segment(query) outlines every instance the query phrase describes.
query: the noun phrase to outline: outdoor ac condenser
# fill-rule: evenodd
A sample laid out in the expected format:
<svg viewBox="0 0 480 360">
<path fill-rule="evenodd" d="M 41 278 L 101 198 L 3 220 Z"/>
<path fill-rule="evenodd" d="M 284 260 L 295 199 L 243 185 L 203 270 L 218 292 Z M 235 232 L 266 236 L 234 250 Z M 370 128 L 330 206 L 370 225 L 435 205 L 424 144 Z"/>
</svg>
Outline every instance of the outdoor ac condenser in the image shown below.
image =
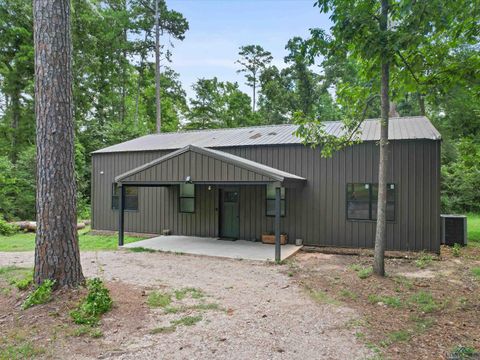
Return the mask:
<svg viewBox="0 0 480 360">
<path fill-rule="evenodd" d="M 455 243 L 462 245 L 467 245 L 467 220 L 466 216 L 462 215 L 441 215 L 441 243 L 452 247 Z"/>
</svg>

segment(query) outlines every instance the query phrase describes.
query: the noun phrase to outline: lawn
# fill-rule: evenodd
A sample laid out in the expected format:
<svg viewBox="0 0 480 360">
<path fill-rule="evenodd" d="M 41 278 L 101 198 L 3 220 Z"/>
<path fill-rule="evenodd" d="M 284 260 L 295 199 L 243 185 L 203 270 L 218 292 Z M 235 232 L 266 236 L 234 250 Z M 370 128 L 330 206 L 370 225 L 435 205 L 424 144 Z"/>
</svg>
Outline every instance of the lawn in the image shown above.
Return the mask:
<svg viewBox="0 0 480 360">
<path fill-rule="evenodd" d="M 90 234 L 90 228 L 88 227 L 79 231 L 79 239 L 80 249 L 85 251 L 92 250 L 116 250 L 118 247 L 118 239 L 117 235 L 94 235 Z M 6 236 L 0 235 L 0 251 L 6 251 L 10 252 L 17 251 L 33 251 L 35 247 L 35 233 L 25 233 L 21 232 L 11 236 Z M 126 243 L 142 240 L 142 238 L 136 237 L 125 236 L 124 241 Z"/>
<path fill-rule="evenodd" d="M 468 241 L 470 243 L 474 242 L 480 245 L 480 214 L 468 214 L 467 217 L 468 217 L 467 221 Z"/>
</svg>

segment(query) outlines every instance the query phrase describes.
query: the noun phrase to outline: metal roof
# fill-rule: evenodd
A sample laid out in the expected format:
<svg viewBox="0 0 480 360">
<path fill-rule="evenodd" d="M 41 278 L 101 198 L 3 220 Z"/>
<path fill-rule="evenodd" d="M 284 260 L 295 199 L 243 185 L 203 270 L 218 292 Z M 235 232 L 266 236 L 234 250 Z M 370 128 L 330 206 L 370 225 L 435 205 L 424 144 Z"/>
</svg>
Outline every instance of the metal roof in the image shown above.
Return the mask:
<svg viewBox="0 0 480 360">
<path fill-rule="evenodd" d="M 189 145 L 212 148 L 243 146 L 290 144 L 301 144 L 302 140 L 294 134 L 299 126 L 290 124 L 221 129 L 186 131 L 148 135 L 95 151 L 95 153 L 127 152 L 157 150 L 170 150 L 179 149 Z M 389 140 L 425 139 L 434 140 L 441 140 L 441 135 L 424 115 L 414 117 L 402 117 L 390 118 L 389 125 Z M 375 141 L 380 139 L 380 125 L 378 119 L 367 119 L 362 125 L 358 138 L 363 141 Z M 342 122 L 336 121 L 334 122 L 324 122 L 326 133 L 339 136 L 342 132 Z"/>
<path fill-rule="evenodd" d="M 257 162 L 253 161 L 225 152 L 216 150 L 203 148 L 191 145 L 188 145 L 183 148 L 158 158 L 150 162 L 128 171 L 116 177 L 115 181 L 120 183 L 133 175 L 137 174 L 161 163 L 189 151 L 217 159 L 222 161 L 245 169 L 256 173 L 271 179 L 272 180 L 282 182 L 287 181 L 304 182 L 306 179 L 297 175 L 286 172 Z"/>
</svg>

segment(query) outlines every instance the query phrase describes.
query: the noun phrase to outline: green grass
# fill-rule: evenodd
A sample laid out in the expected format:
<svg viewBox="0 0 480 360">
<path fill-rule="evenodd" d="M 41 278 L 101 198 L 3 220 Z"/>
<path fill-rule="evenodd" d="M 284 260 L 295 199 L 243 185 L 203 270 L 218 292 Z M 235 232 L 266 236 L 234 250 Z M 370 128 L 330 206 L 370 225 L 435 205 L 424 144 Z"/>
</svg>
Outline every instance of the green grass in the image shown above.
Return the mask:
<svg viewBox="0 0 480 360">
<path fill-rule="evenodd" d="M 422 291 L 420 291 L 409 298 L 410 303 L 415 305 L 421 311 L 425 313 L 430 313 L 439 310 L 442 306 L 441 304 L 436 302 L 432 295 L 428 292 Z"/>
<path fill-rule="evenodd" d="M 148 297 L 147 302 L 150 307 L 160 307 L 164 308 L 170 305 L 171 301 L 171 295 L 166 293 L 162 293 L 157 291 L 150 293 Z"/>
<path fill-rule="evenodd" d="M 186 316 L 181 318 L 177 320 L 172 321 L 171 324 L 174 326 L 182 325 L 186 326 L 190 326 L 194 325 L 203 319 L 201 315 L 196 315 L 198 316 Z"/>
<path fill-rule="evenodd" d="M 33 346 L 30 342 L 23 342 L 19 344 L 9 344 L 4 346 L 0 344 L 0 360 L 32 359 L 44 354 L 45 350 L 41 348 L 37 348 Z"/>
<path fill-rule="evenodd" d="M 309 294 L 312 299 L 318 303 L 323 304 L 340 305 L 340 302 L 335 299 L 331 297 L 325 292 L 321 290 L 315 291 L 317 290 L 311 290 L 310 289 Z"/>
<path fill-rule="evenodd" d="M 471 243 L 475 243 L 480 246 L 480 214 L 476 214 L 470 213 L 471 214 L 467 214 L 467 222 L 468 242 Z"/>
<path fill-rule="evenodd" d="M 382 296 L 374 294 L 370 294 L 368 297 L 368 301 L 373 304 L 380 303 L 380 302 L 388 306 L 388 307 L 397 308 L 401 308 L 403 305 L 402 301 L 399 297 L 393 296 Z"/>
<path fill-rule="evenodd" d="M 176 289 L 174 293 L 177 300 L 183 300 L 186 296 L 190 294 L 191 298 L 195 299 L 199 299 L 203 297 L 205 297 L 204 296 L 203 292 L 199 289 L 193 288 L 182 288 L 184 289 L 177 290 Z"/>
<path fill-rule="evenodd" d="M 472 274 L 476 277 L 477 280 L 480 280 L 480 267 L 475 267 L 471 269 Z"/>
<path fill-rule="evenodd" d="M 20 290 L 25 290 L 31 283 L 33 279 L 33 268 L 26 268 L 14 266 L 6 266 L 4 267 L 0 267 L 0 279 L 3 279 L 11 285 L 15 285 Z"/>
<path fill-rule="evenodd" d="M 114 250 L 118 249 L 118 235 L 95 235 L 89 234 L 90 228 L 88 227 L 79 231 L 79 241 L 80 249 L 85 251 L 104 250 Z M 35 250 L 35 233 L 25 233 L 21 232 L 11 236 L 6 236 L 0 235 L 0 252 L 31 251 Z M 144 238 L 125 236 L 124 243 L 129 243 L 142 240 Z"/>
</svg>

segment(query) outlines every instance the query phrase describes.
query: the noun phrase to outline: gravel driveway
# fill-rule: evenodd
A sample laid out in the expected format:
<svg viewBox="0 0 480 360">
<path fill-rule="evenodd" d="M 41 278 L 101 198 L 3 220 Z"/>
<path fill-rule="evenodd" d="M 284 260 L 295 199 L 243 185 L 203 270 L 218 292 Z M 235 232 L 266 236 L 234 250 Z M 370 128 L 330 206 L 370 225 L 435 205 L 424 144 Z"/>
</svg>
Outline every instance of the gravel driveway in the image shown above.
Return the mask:
<svg viewBox="0 0 480 360">
<path fill-rule="evenodd" d="M 231 309 L 231 315 L 220 311 L 206 313 L 203 320 L 194 326 L 183 326 L 173 333 L 152 335 L 123 334 L 122 348 L 116 353 L 105 353 L 103 358 L 135 359 L 362 359 L 372 354 L 356 339 L 352 330 L 348 330 L 344 324 L 357 316 L 352 309 L 339 306 L 315 303 L 287 274 L 287 265 L 275 266 L 264 263 L 164 253 L 134 253 L 123 251 L 106 252 L 83 252 L 81 256 L 83 269 L 86 276 L 100 276 L 107 280 L 116 280 L 153 289 L 160 288 L 170 290 L 191 287 L 200 289 L 225 309 Z M 0 253 L 0 265 L 33 266 L 33 252 L 17 253 Z M 160 315 L 153 312 L 149 326 L 154 327 L 160 321 Z M 105 334 L 105 340 L 119 334 Z"/>
</svg>

